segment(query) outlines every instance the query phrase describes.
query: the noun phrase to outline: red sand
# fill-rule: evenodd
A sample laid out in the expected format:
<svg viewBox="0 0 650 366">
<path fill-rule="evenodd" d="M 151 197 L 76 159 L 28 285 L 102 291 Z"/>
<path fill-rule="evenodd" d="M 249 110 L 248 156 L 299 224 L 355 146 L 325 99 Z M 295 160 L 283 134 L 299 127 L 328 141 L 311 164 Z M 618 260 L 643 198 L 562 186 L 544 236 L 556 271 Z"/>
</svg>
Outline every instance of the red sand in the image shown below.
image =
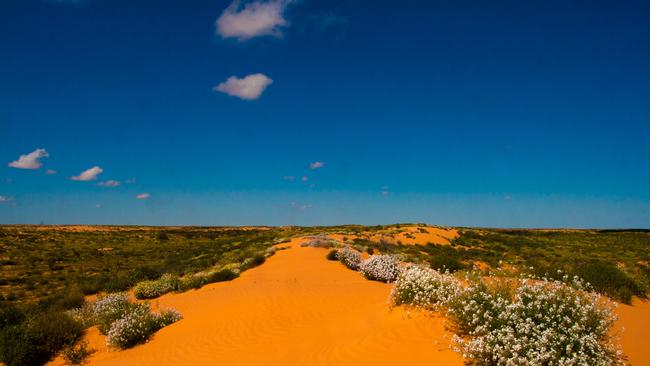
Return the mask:
<svg viewBox="0 0 650 366">
<path fill-rule="evenodd" d="M 409 315 L 402 309 L 390 310 L 387 303 L 391 285 L 366 280 L 359 273 L 346 269 L 339 262 L 325 260 L 326 250 L 298 246 L 300 239 L 291 242 L 291 249 L 280 251 L 260 267 L 248 271 L 232 282 L 212 284 L 201 289 L 180 294 L 168 294 L 151 304 L 163 307 L 172 307 L 184 314 L 184 319 L 161 330 L 147 343 L 125 351 L 110 351 L 103 345 L 104 339 L 94 328 L 89 331 L 88 338 L 92 347 L 99 349 L 91 358 L 91 365 L 341 365 L 463 365 L 462 357 L 448 348 L 451 334 L 445 330 L 443 318 L 418 314 Z M 58 358 L 53 364 L 62 364 Z"/>
</svg>

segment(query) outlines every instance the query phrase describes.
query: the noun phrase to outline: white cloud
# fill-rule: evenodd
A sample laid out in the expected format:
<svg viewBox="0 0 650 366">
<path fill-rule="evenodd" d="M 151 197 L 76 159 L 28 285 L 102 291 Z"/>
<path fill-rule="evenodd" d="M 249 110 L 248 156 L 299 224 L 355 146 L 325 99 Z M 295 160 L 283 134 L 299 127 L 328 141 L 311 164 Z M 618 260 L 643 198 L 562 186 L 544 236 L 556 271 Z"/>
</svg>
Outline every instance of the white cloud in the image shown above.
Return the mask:
<svg viewBox="0 0 650 366">
<path fill-rule="evenodd" d="M 240 78 L 233 76 L 229 77 L 226 81 L 219 84 L 212 89 L 216 91 L 222 92 L 231 96 L 235 96 L 245 100 L 253 100 L 258 99 L 267 87 L 274 81 L 262 73 L 256 73 Z"/>
<path fill-rule="evenodd" d="M 287 181 L 291 182 L 295 181 L 295 176 L 284 176 L 283 179 Z"/>
<path fill-rule="evenodd" d="M 301 179 L 302 182 L 307 182 L 309 179 L 309 177 L 307 176 L 302 176 Z"/>
<path fill-rule="evenodd" d="M 98 186 L 107 187 L 117 187 L 121 185 L 122 184 L 118 181 L 114 180 L 108 180 L 101 182 L 97 183 Z"/>
<path fill-rule="evenodd" d="M 241 1 L 235 0 L 231 5 L 226 8 L 216 21 L 216 25 L 217 33 L 224 38 L 235 38 L 242 41 L 259 36 L 264 36 L 269 35 L 278 37 L 282 35 L 281 28 L 287 26 L 288 22 L 284 17 L 285 8 L 290 4 L 290 0 L 271 0 L 266 2 L 256 1 L 246 4 L 242 6 Z"/>
<path fill-rule="evenodd" d="M 13 197 L 9 196 L 6 196 L 0 195 L 0 203 L 4 202 L 8 202 L 13 201 Z"/>
<path fill-rule="evenodd" d="M 128 184 L 132 184 L 136 183 L 136 178 L 133 178 L 125 180 L 125 183 Z"/>
<path fill-rule="evenodd" d="M 19 156 L 18 160 L 10 162 L 8 165 L 10 167 L 22 169 L 39 169 L 43 164 L 38 160 L 45 157 L 49 157 L 49 155 L 45 149 L 39 148 L 28 154 Z"/>
<path fill-rule="evenodd" d="M 136 196 L 137 199 L 144 200 L 149 199 L 151 195 L 148 193 L 141 193 Z"/>
<path fill-rule="evenodd" d="M 96 166 L 93 167 L 88 169 L 84 171 L 77 176 L 74 176 L 70 178 L 71 180 L 78 181 L 89 181 L 97 179 L 97 176 L 103 172 L 103 168 Z"/>
<path fill-rule="evenodd" d="M 325 164 L 323 162 L 318 161 L 310 163 L 309 168 L 310 169 L 312 170 L 324 167 Z"/>
<path fill-rule="evenodd" d="M 49 169 L 45 171 L 45 174 L 50 175 L 56 174 L 58 173 L 57 171 L 52 169 Z"/>
<path fill-rule="evenodd" d="M 95 204 L 96 209 L 97 208 L 101 208 L 103 206 L 100 204 Z"/>
</svg>

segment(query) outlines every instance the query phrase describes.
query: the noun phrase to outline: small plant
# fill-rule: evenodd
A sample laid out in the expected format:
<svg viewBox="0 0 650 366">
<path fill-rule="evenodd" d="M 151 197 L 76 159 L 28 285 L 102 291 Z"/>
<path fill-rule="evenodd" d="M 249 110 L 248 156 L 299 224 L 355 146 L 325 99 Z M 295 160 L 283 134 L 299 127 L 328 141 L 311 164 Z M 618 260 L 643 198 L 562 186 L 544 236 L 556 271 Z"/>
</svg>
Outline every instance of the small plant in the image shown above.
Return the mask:
<svg viewBox="0 0 650 366">
<path fill-rule="evenodd" d="M 73 345 L 68 346 L 63 349 L 62 354 L 63 358 L 67 365 L 74 366 L 79 366 L 87 364 L 89 358 L 96 350 L 89 348 L 89 344 L 87 340 L 82 340 Z"/>
<path fill-rule="evenodd" d="M 239 274 L 233 270 L 228 268 L 222 268 L 221 270 L 214 272 L 210 273 L 207 277 L 207 282 L 210 283 L 228 281 L 232 280 L 240 276 L 239 275 Z"/>
<path fill-rule="evenodd" d="M 179 285 L 179 280 L 174 274 L 166 273 L 157 280 L 139 282 L 133 289 L 135 297 L 139 299 L 150 299 L 158 297 L 167 293 L 178 289 Z"/>
<path fill-rule="evenodd" d="M 396 258 L 390 255 L 375 255 L 367 259 L 361 263 L 359 269 L 367 279 L 385 282 L 392 282 L 396 280 L 399 272 L 399 263 Z"/>
<path fill-rule="evenodd" d="M 333 249 L 328 252 L 326 258 L 328 259 L 326 260 L 334 261 L 338 260 L 337 255 L 337 250 L 335 249 Z"/>
<path fill-rule="evenodd" d="M 337 256 L 340 262 L 350 269 L 357 270 L 359 267 L 361 260 L 361 256 L 359 252 L 348 247 L 345 247 L 337 251 Z"/>
<path fill-rule="evenodd" d="M 107 335 L 106 341 L 107 345 L 120 349 L 125 349 L 144 342 L 148 340 L 151 335 L 160 329 L 181 319 L 182 315 L 174 310 L 166 310 L 159 314 L 152 313 L 148 304 L 141 304 L 134 305 L 124 316 L 113 323 Z"/>
<path fill-rule="evenodd" d="M 208 282 L 206 277 L 195 275 L 190 275 L 180 279 L 179 281 L 177 290 L 182 292 L 187 291 L 193 289 L 197 289 L 201 287 Z"/>
</svg>

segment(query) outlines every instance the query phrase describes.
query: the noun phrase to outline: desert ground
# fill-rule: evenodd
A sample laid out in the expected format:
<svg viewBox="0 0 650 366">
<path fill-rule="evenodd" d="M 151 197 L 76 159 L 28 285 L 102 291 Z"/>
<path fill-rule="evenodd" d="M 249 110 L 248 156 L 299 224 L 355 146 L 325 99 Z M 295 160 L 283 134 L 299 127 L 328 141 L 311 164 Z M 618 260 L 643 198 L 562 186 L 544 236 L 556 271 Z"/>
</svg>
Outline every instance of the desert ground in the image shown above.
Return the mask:
<svg viewBox="0 0 650 366">
<path fill-rule="evenodd" d="M 88 242 L 101 260 L 115 263 L 109 257 L 122 255 L 116 241 L 146 241 L 145 249 L 169 247 L 170 253 L 182 253 L 175 246 L 190 240 L 193 246 L 202 245 L 202 235 L 218 242 L 223 234 L 227 240 L 252 241 L 244 247 L 236 245 L 225 252 L 218 252 L 215 257 L 225 257 L 230 261 L 239 261 L 264 249 L 259 240 L 274 241 L 266 259 L 250 267 L 241 261 L 239 276 L 182 290 L 171 291 L 142 299 L 137 292 L 137 286 L 128 288 L 126 293 L 133 303 L 149 303 L 154 312 L 172 308 L 182 314 L 182 319 L 163 327 L 146 340 L 122 349 L 107 345 L 107 338 L 95 325 L 86 329 L 83 338 L 93 352 L 85 361 L 90 365 L 192 365 L 213 364 L 258 365 L 385 365 L 406 364 L 462 365 L 473 361 L 454 349 L 452 338 L 456 332 L 454 323 L 440 311 L 430 311 L 405 305 L 391 306 L 389 302 L 394 284 L 369 280 L 362 273 L 348 268 L 339 261 L 326 258 L 332 244 L 354 246 L 363 260 L 378 252 L 405 253 L 403 258 L 429 258 L 443 247 L 446 252 L 456 250 L 467 232 L 460 229 L 417 225 L 358 229 L 297 228 L 246 228 L 242 230 L 193 228 L 166 228 L 165 234 L 155 228 L 66 227 L 34 228 L 34 232 L 48 232 L 82 241 L 78 235 L 91 235 Z M 610 330 L 613 341 L 620 343 L 626 364 L 638 366 L 650 365 L 650 302 L 634 295 L 630 304 L 617 304 L 618 319 Z M 461 256 L 462 261 L 485 275 L 496 262 L 481 249 L 472 256 Z M 203 257 L 201 247 L 196 247 L 191 257 L 180 257 L 187 267 Z M 71 364 L 59 354 L 47 364 L 53 366 Z M 86 303 L 93 303 L 107 290 L 85 296 Z M 112 239 L 111 250 L 106 250 L 105 243 L 117 231 L 123 239 Z M 15 235 L 31 235 L 26 228 L 20 227 Z M 232 268 L 231 264 L 218 261 L 210 265 Z M 194 276 L 205 274 L 207 270 L 196 269 Z M 22 271 L 8 267 L 5 274 Z M 99 241 L 92 235 L 101 235 L 104 241 Z M 574 235 L 570 230 L 560 235 Z M 508 269 L 514 265 L 502 265 Z"/>
<path fill-rule="evenodd" d="M 145 344 L 123 351 L 111 350 L 106 346 L 105 339 L 95 328 L 91 328 L 86 336 L 95 352 L 90 359 L 90 365 L 189 365 L 210 364 L 218 360 L 218 364 L 264 365 L 375 365 L 406 364 L 463 365 L 463 357 L 451 349 L 449 325 L 443 316 L 410 310 L 400 307 L 392 309 L 386 305 L 391 285 L 365 279 L 357 273 L 347 269 L 339 263 L 325 260 L 323 249 L 299 246 L 307 239 L 299 238 L 278 246 L 284 248 L 261 266 L 246 272 L 233 281 L 208 285 L 200 289 L 178 294 L 167 294 L 154 301 L 156 308 L 176 308 L 184 315 L 184 319 L 161 330 Z M 623 304 L 618 309 L 619 319 L 615 328 L 630 365 L 650 365 L 650 302 L 635 299 L 632 306 Z M 455 232 L 441 230 L 409 240 L 409 244 L 456 236 Z M 56 358 L 50 365 L 64 365 L 62 358 Z M 341 235 L 331 235 L 337 240 Z"/>
</svg>

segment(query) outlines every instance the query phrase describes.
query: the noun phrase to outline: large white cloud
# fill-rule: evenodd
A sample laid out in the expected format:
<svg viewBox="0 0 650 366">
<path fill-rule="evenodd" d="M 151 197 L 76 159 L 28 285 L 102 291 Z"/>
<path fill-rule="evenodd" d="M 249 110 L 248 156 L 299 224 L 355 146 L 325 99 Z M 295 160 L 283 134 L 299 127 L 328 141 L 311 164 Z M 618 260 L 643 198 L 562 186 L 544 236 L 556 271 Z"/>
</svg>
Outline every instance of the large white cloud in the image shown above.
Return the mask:
<svg viewBox="0 0 650 366">
<path fill-rule="evenodd" d="M 77 176 L 74 176 L 70 178 L 71 180 L 78 181 L 89 181 L 97 179 L 97 176 L 103 172 L 102 168 L 98 166 L 94 166 L 94 167 L 88 169 L 84 171 Z"/>
<path fill-rule="evenodd" d="M 22 169 L 39 169 L 43 164 L 38 160 L 45 157 L 49 157 L 49 155 L 45 149 L 39 148 L 28 154 L 19 156 L 18 160 L 10 162 L 8 165 L 10 167 Z"/>
<path fill-rule="evenodd" d="M 216 22 L 217 33 L 224 38 L 235 38 L 242 41 L 258 36 L 270 35 L 275 36 L 281 36 L 281 28 L 287 26 L 288 22 L 284 17 L 284 12 L 290 0 L 273 0 L 265 2 L 256 1 L 243 5 L 239 0 L 235 0 L 231 5 L 227 7 L 219 17 Z"/>
<path fill-rule="evenodd" d="M 254 100 L 259 98 L 268 85 L 272 84 L 273 80 L 261 73 L 256 73 L 240 78 L 233 76 L 229 77 L 226 81 L 219 84 L 213 88 L 213 90 L 225 93 L 231 96 L 235 96 L 245 100 Z"/>
</svg>

